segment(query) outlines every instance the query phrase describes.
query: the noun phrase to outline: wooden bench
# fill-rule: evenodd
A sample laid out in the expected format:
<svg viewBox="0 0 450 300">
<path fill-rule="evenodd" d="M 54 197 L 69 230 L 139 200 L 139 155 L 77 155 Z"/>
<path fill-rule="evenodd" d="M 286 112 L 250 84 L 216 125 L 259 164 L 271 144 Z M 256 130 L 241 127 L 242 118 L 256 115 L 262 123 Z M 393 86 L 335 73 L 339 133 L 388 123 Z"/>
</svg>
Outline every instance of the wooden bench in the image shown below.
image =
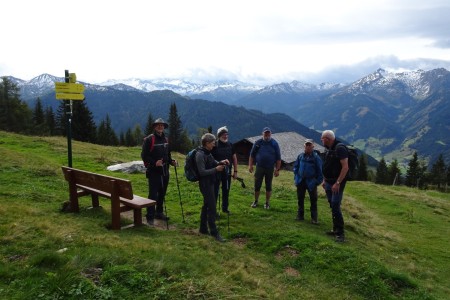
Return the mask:
<svg viewBox="0 0 450 300">
<path fill-rule="evenodd" d="M 78 198 L 82 196 L 91 195 L 93 207 L 99 207 L 99 196 L 111 199 L 112 229 L 117 230 L 121 230 L 120 217 L 121 212 L 133 210 L 134 226 L 142 225 L 142 208 L 150 207 L 155 205 L 157 201 L 138 196 L 133 194 L 131 183 L 129 180 L 122 179 L 94 173 L 63 166 L 62 169 L 65 178 L 69 184 L 70 211 L 75 212 L 79 212 L 79 203 Z"/>
</svg>

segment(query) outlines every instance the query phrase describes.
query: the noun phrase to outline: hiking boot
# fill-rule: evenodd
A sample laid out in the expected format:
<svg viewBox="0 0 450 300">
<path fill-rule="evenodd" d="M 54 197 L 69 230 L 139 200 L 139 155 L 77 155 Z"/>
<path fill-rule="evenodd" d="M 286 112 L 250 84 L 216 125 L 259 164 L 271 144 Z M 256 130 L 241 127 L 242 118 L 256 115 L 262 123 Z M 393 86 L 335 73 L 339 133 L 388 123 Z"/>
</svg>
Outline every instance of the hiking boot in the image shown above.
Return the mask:
<svg viewBox="0 0 450 300">
<path fill-rule="evenodd" d="M 226 240 L 222 237 L 221 236 L 218 232 L 217 234 L 213 235 L 214 239 L 218 241 L 219 242 L 225 242 Z"/>
<path fill-rule="evenodd" d="M 254 201 L 251 205 L 252 208 L 256 208 L 258 204 L 258 201 Z"/>
<path fill-rule="evenodd" d="M 264 209 L 268 209 L 266 210 L 270 209 L 270 207 L 269 203 L 265 203 L 264 208 Z"/>
<path fill-rule="evenodd" d="M 297 215 L 296 220 L 299 221 L 304 221 L 304 217 L 300 215 Z"/>
<path fill-rule="evenodd" d="M 206 229 L 200 229 L 199 232 L 200 234 L 209 235 L 209 231 Z"/>
<path fill-rule="evenodd" d="M 227 209 L 223 209 L 222 212 L 227 214 L 231 214 L 229 210 Z"/>
<path fill-rule="evenodd" d="M 165 215 L 163 214 L 165 213 L 157 213 L 155 217 L 155 219 L 163 220 L 166 221 L 170 219 L 170 218 Z"/>
<path fill-rule="evenodd" d="M 335 242 L 342 243 L 346 242 L 345 241 L 345 236 L 343 235 L 336 235 L 336 237 Z"/>
<path fill-rule="evenodd" d="M 147 224 L 150 226 L 154 226 L 154 219 L 147 219 Z"/>
<path fill-rule="evenodd" d="M 319 222 L 316 220 L 312 219 L 311 222 L 311 224 L 315 225 L 319 225 Z"/>
<path fill-rule="evenodd" d="M 326 232 L 325 231 L 326 235 L 332 236 L 336 236 L 338 234 L 333 230 L 331 230 Z"/>
</svg>

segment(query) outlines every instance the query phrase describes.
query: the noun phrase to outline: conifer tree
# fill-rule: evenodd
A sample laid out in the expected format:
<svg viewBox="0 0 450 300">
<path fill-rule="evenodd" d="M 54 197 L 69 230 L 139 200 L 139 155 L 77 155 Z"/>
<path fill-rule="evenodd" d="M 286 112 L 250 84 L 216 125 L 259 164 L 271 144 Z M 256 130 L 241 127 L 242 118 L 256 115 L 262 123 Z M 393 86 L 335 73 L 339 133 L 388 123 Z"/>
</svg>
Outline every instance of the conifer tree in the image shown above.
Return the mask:
<svg viewBox="0 0 450 300">
<path fill-rule="evenodd" d="M 398 185 L 402 182 L 400 182 L 401 171 L 399 167 L 398 162 L 395 158 L 394 161 L 391 162 L 388 167 L 388 171 L 387 177 L 388 175 L 388 179 L 387 183 L 389 184 Z"/>
<path fill-rule="evenodd" d="M 119 144 L 119 142 L 117 136 L 114 131 L 111 125 L 111 121 L 109 115 L 110 114 L 107 114 L 105 120 L 101 121 L 98 127 L 97 134 L 97 143 L 103 145 L 108 145 L 115 146 Z"/>
<path fill-rule="evenodd" d="M 128 128 L 125 134 L 125 146 L 130 147 L 135 146 L 135 143 L 134 138 L 132 132 L 130 128 Z"/>
<path fill-rule="evenodd" d="M 366 181 L 368 180 L 367 163 L 367 156 L 364 154 L 359 157 L 359 167 L 357 171 L 357 178 L 355 179 L 362 181 Z"/>
<path fill-rule="evenodd" d="M 379 184 L 387 184 L 388 177 L 387 166 L 384 157 L 382 157 L 382 158 L 378 164 L 377 168 L 376 179 L 375 177 L 375 182 Z"/>
<path fill-rule="evenodd" d="M 71 126 L 72 138 L 75 140 L 93 143 L 97 142 L 96 141 L 96 127 L 95 123 L 93 119 L 92 112 L 88 108 L 85 102 L 86 100 L 82 101 L 73 101 L 72 112 L 72 119 Z M 67 113 L 70 109 L 69 101 L 61 101 L 57 114 L 57 126 L 62 135 L 67 136 L 67 121 L 68 115 Z"/>
<path fill-rule="evenodd" d="M 148 116 L 146 125 L 145 129 L 144 136 L 147 136 L 153 133 L 153 124 L 155 120 L 154 119 L 151 113 L 149 113 Z"/>
<path fill-rule="evenodd" d="M 14 132 L 26 133 L 29 129 L 32 122 L 32 112 L 26 103 L 22 102 L 19 97 L 19 89 L 16 84 L 12 82 L 6 77 L 2 77 L 0 83 L 0 129 L 2 130 Z"/>
<path fill-rule="evenodd" d="M 51 106 L 48 106 L 45 111 L 45 122 L 48 130 L 48 134 L 52 136 L 56 134 L 56 123 L 55 116 L 53 110 Z"/>
<path fill-rule="evenodd" d="M 168 125 L 169 124 L 168 130 L 169 128 L 169 135 L 171 150 L 180 152 L 181 148 L 181 142 L 182 130 L 180 117 L 178 116 L 176 104 L 172 103 L 170 106 Z"/>
<path fill-rule="evenodd" d="M 138 123 L 134 128 L 133 133 L 134 143 L 135 147 L 137 145 L 141 145 L 145 136 L 144 135 L 142 132 L 141 126 Z"/>
<path fill-rule="evenodd" d="M 419 161 L 418 157 L 417 152 L 414 152 L 413 157 L 409 162 L 408 165 L 406 173 L 405 181 L 405 185 L 411 187 L 421 187 L 425 184 L 424 179 L 426 178 L 424 178 L 426 167 L 422 162 L 422 165 Z"/>
<path fill-rule="evenodd" d="M 440 154 L 438 158 L 434 164 L 432 165 L 431 172 L 430 177 L 431 175 L 431 182 L 436 185 L 437 185 L 438 190 L 439 189 L 444 186 L 447 180 L 447 175 L 446 170 L 447 170 L 443 156 L 443 154 Z"/>
<path fill-rule="evenodd" d="M 36 101 L 32 116 L 33 124 L 32 131 L 34 134 L 41 135 L 48 135 L 48 130 L 45 117 L 44 111 L 42 105 L 41 99 L 38 97 Z"/>
</svg>

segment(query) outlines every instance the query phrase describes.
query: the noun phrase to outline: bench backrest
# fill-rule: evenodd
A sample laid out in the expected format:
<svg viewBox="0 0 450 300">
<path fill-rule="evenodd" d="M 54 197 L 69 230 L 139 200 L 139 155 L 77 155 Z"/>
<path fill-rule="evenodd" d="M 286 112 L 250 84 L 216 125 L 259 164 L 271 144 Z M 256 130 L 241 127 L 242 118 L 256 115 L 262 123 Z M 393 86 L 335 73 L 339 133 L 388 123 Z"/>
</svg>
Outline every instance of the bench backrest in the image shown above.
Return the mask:
<svg viewBox="0 0 450 300">
<path fill-rule="evenodd" d="M 89 187 L 95 189 L 103 191 L 107 193 L 112 193 L 114 188 L 119 194 L 119 196 L 127 199 L 133 199 L 133 193 L 131 183 L 129 180 L 122 179 L 104 175 L 94 173 L 72 168 L 63 166 L 62 169 L 66 180 L 70 182 L 72 179 L 77 184 Z"/>
</svg>

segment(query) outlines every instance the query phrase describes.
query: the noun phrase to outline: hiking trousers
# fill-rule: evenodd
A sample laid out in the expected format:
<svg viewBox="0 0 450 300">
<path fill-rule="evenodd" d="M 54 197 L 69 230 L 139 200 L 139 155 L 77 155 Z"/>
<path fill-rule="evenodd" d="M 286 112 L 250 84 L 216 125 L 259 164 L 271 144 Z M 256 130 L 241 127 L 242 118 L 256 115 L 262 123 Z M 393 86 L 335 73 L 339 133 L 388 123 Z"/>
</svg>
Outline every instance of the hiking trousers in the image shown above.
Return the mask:
<svg viewBox="0 0 450 300">
<path fill-rule="evenodd" d="M 164 202 L 167 189 L 169 181 L 169 175 L 165 176 L 157 173 L 158 172 L 148 173 L 148 179 L 149 193 L 148 198 L 156 201 L 156 205 L 154 206 L 147 207 L 147 212 L 146 216 L 147 220 L 154 219 L 155 217 L 155 209 L 157 214 L 159 215 L 163 214 Z"/>
<path fill-rule="evenodd" d="M 199 187 L 200 185 L 200 190 L 203 196 L 203 205 L 201 210 L 200 221 L 200 232 L 206 232 L 209 226 L 209 233 L 214 236 L 218 233 L 215 221 L 216 219 L 216 200 L 214 190 L 214 182 L 209 182 L 209 180 L 202 181 L 202 179 L 200 179 Z"/>
<path fill-rule="evenodd" d="M 310 200 L 310 208 L 311 220 L 317 221 L 318 215 L 317 202 L 318 200 L 317 187 L 315 187 L 311 190 L 308 190 L 306 183 L 306 180 L 302 180 L 298 186 L 297 184 L 297 188 L 298 210 L 298 217 L 300 218 L 304 218 L 304 203 L 306 191 L 308 191 L 309 196 Z"/>
</svg>

